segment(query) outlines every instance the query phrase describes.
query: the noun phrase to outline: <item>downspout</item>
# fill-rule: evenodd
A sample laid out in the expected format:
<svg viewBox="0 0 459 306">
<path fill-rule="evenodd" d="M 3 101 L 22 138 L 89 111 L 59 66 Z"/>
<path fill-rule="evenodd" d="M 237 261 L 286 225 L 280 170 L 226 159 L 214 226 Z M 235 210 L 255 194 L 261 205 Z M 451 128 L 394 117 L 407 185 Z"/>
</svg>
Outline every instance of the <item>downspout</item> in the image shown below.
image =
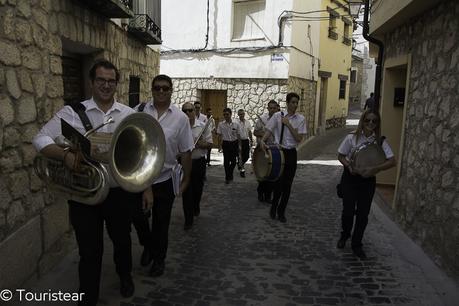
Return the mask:
<svg viewBox="0 0 459 306">
<path fill-rule="evenodd" d="M 383 42 L 369 35 L 369 24 L 368 20 L 369 14 L 369 0 L 365 0 L 364 12 L 363 33 L 363 37 L 368 41 L 378 46 L 379 47 L 378 54 L 378 58 L 376 64 L 375 82 L 374 89 L 375 108 L 379 111 L 380 106 L 382 73 L 382 67 L 384 51 L 384 46 Z"/>
</svg>

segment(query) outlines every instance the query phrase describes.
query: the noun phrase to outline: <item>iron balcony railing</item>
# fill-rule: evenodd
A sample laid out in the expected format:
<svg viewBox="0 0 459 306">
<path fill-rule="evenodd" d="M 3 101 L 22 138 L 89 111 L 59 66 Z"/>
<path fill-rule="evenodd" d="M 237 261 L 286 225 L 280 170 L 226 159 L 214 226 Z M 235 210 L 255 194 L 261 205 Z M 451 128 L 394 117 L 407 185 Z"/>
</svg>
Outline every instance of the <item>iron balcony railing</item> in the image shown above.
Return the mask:
<svg viewBox="0 0 459 306">
<path fill-rule="evenodd" d="M 136 14 L 132 19 L 131 17 L 128 28 L 128 31 L 147 44 L 161 44 L 161 30 L 159 26 L 151 19 L 149 15 L 145 14 Z"/>
<path fill-rule="evenodd" d="M 134 16 L 133 10 L 132 0 L 79 0 L 79 2 L 84 4 L 93 10 L 109 18 L 130 18 Z"/>
</svg>

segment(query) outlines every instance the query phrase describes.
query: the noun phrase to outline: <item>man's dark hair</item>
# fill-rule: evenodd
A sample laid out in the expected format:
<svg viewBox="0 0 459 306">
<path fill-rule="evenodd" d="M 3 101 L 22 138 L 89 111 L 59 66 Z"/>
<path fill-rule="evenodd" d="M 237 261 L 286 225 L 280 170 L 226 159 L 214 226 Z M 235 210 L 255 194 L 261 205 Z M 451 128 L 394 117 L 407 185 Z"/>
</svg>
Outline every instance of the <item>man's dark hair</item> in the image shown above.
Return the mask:
<svg viewBox="0 0 459 306">
<path fill-rule="evenodd" d="M 172 81 L 172 79 L 170 77 L 164 74 L 159 74 L 161 75 L 157 75 L 153 80 L 151 84 L 152 88 L 154 86 L 155 82 L 160 81 L 167 81 L 172 89 L 173 86 Z"/>
<path fill-rule="evenodd" d="M 213 110 L 209 107 L 209 108 L 206 109 L 206 112 Z"/>
<path fill-rule="evenodd" d="M 243 112 L 245 113 L 244 109 L 238 109 L 238 113 L 242 111 Z"/>
<path fill-rule="evenodd" d="M 372 91 L 370 94 L 370 97 L 373 97 L 374 95 L 374 93 Z"/>
<path fill-rule="evenodd" d="M 94 82 L 96 75 L 96 70 L 100 67 L 102 67 L 106 69 L 114 70 L 116 75 L 116 81 L 118 82 L 120 78 L 120 75 L 118 70 L 114 64 L 105 59 L 97 59 L 94 64 L 89 71 L 89 76 L 92 82 L 93 80 Z"/>
<path fill-rule="evenodd" d="M 293 92 L 291 92 L 287 94 L 286 99 L 287 103 L 290 102 L 291 99 L 293 98 L 297 98 L 299 101 L 300 99 L 299 95 Z"/>
<path fill-rule="evenodd" d="M 200 101 L 196 101 L 195 100 L 194 105 L 198 105 L 197 104 L 201 105 Z"/>
<path fill-rule="evenodd" d="M 273 99 L 272 99 L 268 102 L 268 106 L 271 104 L 273 104 L 277 106 L 278 105 L 277 101 L 276 101 Z"/>
<path fill-rule="evenodd" d="M 223 112 L 229 112 L 231 115 L 232 112 L 230 108 L 225 108 L 224 107 Z"/>
</svg>

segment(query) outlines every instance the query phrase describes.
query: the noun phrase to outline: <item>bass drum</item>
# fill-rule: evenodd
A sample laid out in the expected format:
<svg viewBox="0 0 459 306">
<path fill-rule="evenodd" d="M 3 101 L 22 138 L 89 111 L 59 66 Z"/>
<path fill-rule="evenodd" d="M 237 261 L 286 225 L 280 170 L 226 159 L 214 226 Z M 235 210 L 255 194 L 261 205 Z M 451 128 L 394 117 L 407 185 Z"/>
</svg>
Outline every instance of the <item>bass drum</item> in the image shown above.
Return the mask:
<svg viewBox="0 0 459 306">
<path fill-rule="evenodd" d="M 356 149 L 351 156 L 350 162 L 353 169 L 358 173 L 359 173 L 361 169 L 368 167 L 373 167 L 381 164 L 386 161 L 386 156 L 381 146 L 374 142 L 372 143 L 367 143 L 363 144 Z"/>
<path fill-rule="evenodd" d="M 283 172 L 284 168 L 284 155 L 282 150 L 276 146 L 268 146 L 266 153 L 259 147 L 255 148 L 253 155 L 253 166 L 254 172 L 256 176 L 259 181 L 275 181 L 279 179 Z"/>
</svg>

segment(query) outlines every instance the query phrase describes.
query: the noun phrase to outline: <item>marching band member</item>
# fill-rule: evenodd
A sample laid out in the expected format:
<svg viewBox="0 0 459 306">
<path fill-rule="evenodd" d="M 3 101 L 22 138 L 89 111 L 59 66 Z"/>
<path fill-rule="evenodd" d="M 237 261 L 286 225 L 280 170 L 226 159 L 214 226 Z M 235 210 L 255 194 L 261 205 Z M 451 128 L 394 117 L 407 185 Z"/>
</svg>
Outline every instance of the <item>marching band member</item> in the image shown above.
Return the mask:
<svg viewBox="0 0 459 306">
<path fill-rule="evenodd" d="M 212 110 L 211 108 L 207 108 L 206 112 L 207 120 L 211 120 L 209 128 L 211 132 L 211 135 L 215 135 L 216 129 L 215 120 L 212 116 Z M 206 159 L 207 166 L 208 166 L 212 165 L 210 163 L 211 153 L 212 147 L 208 149 Z"/>
<path fill-rule="evenodd" d="M 205 123 L 207 122 L 207 117 L 206 115 L 201 113 L 201 105 L 200 101 L 196 101 L 195 103 L 194 101 L 195 114 L 196 120 L 199 120 Z"/>
<path fill-rule="evenodd" d="M 241 126 L 236 122 L 234 122 L 231 118 L 232 109 L 226 108 L 223 111 L 224 121 L 220 122 L 217 128 L 218 141 L 219 145 L 219 151 L 223 150 L 224 161 L 225 177 L 225 183 L 228 184 L 233 180 L 233 173 L 236 166 L 236 160 L 238 153 L 238 149 L 240 140 L 240 136 L 243 132 Z"/>
<path fill-rule="evenodd" d="M 265 132 L 265 127 L 267 123 L 274 113 L 277 112 L 277 108 L 278 104 L 275 100 L 270 100 L 267 107 L 268 113 L 262 114 L 256 122 L 253 134 L 257 137 L 257 145 L 260 145 L 261 140 Z M 261 203 L 264 201 L 268 203 L 272 203 L 272 196 L 273 186 L 272 182 L 266 181 L 259 181 L 257 189 L 258 195 L 258 199 Z M 267 144 L 273 144 L 273 138 L 271 135 L 266 141 Z"/>
<path fill-rule="evenodd" d="M 242 135 L 241 133 L 240 138 L 240 149 L 238 157 L 238 168 L 241 177 L 245 177 L 245 170 L 244 166 L 248 159 L 249 159 L 250 149 L 252 145 L 252 134 L 251 129 L 252 129 L 251 125 L 249 121 L 245 119 L 245 113 L 243 109 L 238 109 L 238 118 L 234 120 L 241 126 Z"/>
<path fill-rule="evenodd" d="M 342 229 L 341 236 L 337 244 L 337 248 L 344 248 L 347 239 L 351 236 L 351 232 L 354 224 L 354 230 L 352 234 L 352 249 L 354 254 L 360 258 L 365 259 L 366 255 L 362 248 L 362 240 L 364 232 L 368 222 L 368 216 L 372 200 L 375 192 L 376 180 L 375 175 L 379 172 L 395 166 L 396 162 L 392 151 L 387 141 L 383 140 L 381 145 L 386 157 L 386 161 L 378 166 L 364 168 L 358 175 L 352 168 L 350 162 L 350 158 L 353 152 L 363 144 L 369 142 L 380 141 L 380 126 L 381 122 L 379 113 L 369 108 L 362 114 L 356 131 L 346 136 L 342 142 L 338 149 L 338 160 L 343 164 L 344 169 L 340 184 L 342 189 L 343 207 L 341 221 L 342 219 Z M 354 222 L 354 214 L 355 216 L 355 225 Z"/>
<path fill-rule="evenodd" d="M 74 229 L 79 251 L 79 292 L 84 293 L 78 305 L 96 305 L 98 301 L 103 250 L 103 236 L 104 222 L 113 245 L 116 271 L 120 278 L 120 292 L 123 297 L 133 296 L 135 288 L 131 275 L 132 263 L 130 229 L 130 204 L 136 200 L 137 194 L 130 193 L 117 186 L 114 179 L 110 177 L 110 192 L 103 202 L 97 205 L 89 205 L 69 200 L 69 214 L 71 223 Z M 111 116 L 114 120 L 113 124 L 106 125 L 99 130 L 108 133 L 113 133 L 120 122 L 128 115 L 135 112 L 130 108 L 116 101 L 114 97 L 120 76 L 116 67 L 111 63 L 105 60 L 98 60 L 89 71 L 92 89 L 92 98 L 72 106 L 67 105 L 57 112 L 54 116 L 40 131 L 34 138 L 33 143 L 36 149 L 45 156 L 53 159 L 62 160 L 68 168 L 78 170 L 77 154 L 66 150 L 54 143 L 54 139 L 62 134 L 60 119 L 62 118 L 82 134 L 91 126 L 99 126 Z M 149 201 L 146 205 L 152 205 Z"/>
<path fill-rule="evenodd" d="M 160 124 L 164 132 L 166 144 L 166 153 L 164 165 L 159 176 L 153 183 L 148 195 L 144 195 L 144 198 L 153 198 L 152 219 L 152 232 L 151 247 L 153 262 L 149 272 L 150 276 L 158 277 L 164 273 L 166 256 L 168 245 L 168 231 L 170 223 L 172 206 L 175 198 L 174 189 L 172 179 L 172 170 L 177 163 L 176 156 L 180 154 L 183 171 L 183 178 L 180 184 L 180 195 L 187 188 L 190 179 L 191 165 L 191 151 L 193 148 L 192 135 L 188 117 L 175 106 L 171 104 L 172 86 L 172 81 L 170 77 L 166 75 L 157 75 L 152 82 L 152 89 L 153 101 L 149 102 L 145 105 L 144 112 L 154 117 Z"/>
<path fill-rule="evenodd" d="M 182 107 L 182 111 L 189 117 L 189 121 L 191 128 L 194 142 L 196 143 L 192 153 L 192 159 L 191 178 L 190 183 L 183 194 L 183 209 L 185 217 L 185 221 L 184 230 L 190 230 L 193 224 L 193 216 L 199 216 L 200 212 L 200 203 L 203 190 L 206 165 L 206 158 L 207 150 L 212 147 L 212 137 L 210 127 L 203 122 L 196 119 L 195 113 L 195 109 L 190 102 L 185 102 Z"/>
<path fill-rule="evenodd" d="M 284 170 L 274 188 L 274 193 L 270 213 L 270 218 L 275 219 L 277 215 L 280 222 L 285 223 L 286 221 L 285 212 L 297 166 L 297 153 L 296 148 L 303 139 L 307 132 L 306 127 L 306 121 L 303 115 L 295 113 L 299 102 L 299 96 L 293 92 L 287 94 L 286 98 L 287 108 L 287 113 L 285 116 L 280 112 L 275 113 L 268 122 L 266 126 L 266 131 L 262 138 L 261 147 L 266 151 L 266 140 L 272 135 L 274 135 L 274 143 L 279 145 L 282 149 L 284 156 Z"/>
</svg>

